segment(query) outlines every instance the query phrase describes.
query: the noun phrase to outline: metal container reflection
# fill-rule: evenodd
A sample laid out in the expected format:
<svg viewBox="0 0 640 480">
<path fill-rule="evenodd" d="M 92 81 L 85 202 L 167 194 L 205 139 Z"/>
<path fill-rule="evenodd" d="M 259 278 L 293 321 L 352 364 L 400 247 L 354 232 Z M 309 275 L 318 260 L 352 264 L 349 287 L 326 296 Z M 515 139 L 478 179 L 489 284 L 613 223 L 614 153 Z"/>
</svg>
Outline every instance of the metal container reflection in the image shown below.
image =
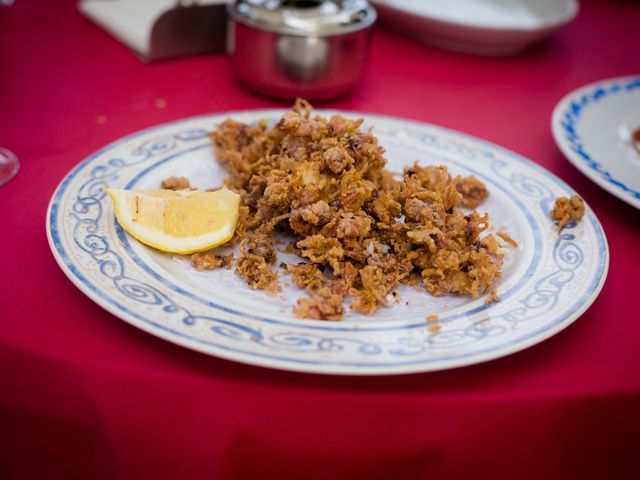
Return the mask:
<svg viewBox="0 0 640 480">
<path fill-rule="evenodd" d="M 376 18 L 375 12 L 365 0 L 326 1 L 304 0 L 300 1 L 284 0 L 240 0 L 229 6 L 230 22 L 228 48 L 231 58 L 234 75 L 241 84 L 255 92 L 272 97 L 289 100 L 299 97 L 315 100 L 327 100 L 343 96 L 351 92 L 362 75 L 369 39 L 369 31 Z"/>
</svg>

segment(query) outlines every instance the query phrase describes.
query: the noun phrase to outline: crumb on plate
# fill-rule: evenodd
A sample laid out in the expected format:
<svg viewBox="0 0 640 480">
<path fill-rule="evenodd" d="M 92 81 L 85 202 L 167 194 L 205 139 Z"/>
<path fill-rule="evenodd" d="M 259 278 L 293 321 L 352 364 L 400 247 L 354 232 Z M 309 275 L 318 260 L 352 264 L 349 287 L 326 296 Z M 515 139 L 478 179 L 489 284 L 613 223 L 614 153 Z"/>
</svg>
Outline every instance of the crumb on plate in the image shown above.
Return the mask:
<svg viewBox="0 0 640 480">
<path fill-rule="evenodd" d="M 559 232 L 566 225 L 571 222 L 578 222 L 584 216 L 585 210 L 585 205 L 583 200 L 579 196 L 575 195 L 569 198 L 565 197 L 560 197 L 556 198 L 553 209 L 551 210 L 550 215 L 552 220 L 558 222 L 557 229 Z"/>
<path fill-rule="evenodd" d="M 197 271 L 211 270 L 217 268 L 232 269 L 234 257 L 232 253 L 224 256 L 211 253 L 196 253 L 191 256 L 191 264 Z"/>
<path fill-rule="evenodd" d="M 161 182 L 161 189 L 174 190 L 174 191 L 179 190 L 184 190 L 191 189 L 190 181 L 185 177 L 171 176 Z"/>
</svg>

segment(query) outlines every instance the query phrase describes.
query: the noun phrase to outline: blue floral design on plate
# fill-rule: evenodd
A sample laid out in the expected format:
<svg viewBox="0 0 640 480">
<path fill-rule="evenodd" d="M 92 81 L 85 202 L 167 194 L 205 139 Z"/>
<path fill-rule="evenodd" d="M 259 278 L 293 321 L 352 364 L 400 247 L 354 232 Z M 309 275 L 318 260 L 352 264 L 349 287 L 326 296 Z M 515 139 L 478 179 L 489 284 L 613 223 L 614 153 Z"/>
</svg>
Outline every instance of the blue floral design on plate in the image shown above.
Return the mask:
<svg viewBox="0 0 640 480">
<path fill-rule="evenodd" d="M 590 209 L 581 225 L 571 225 L 557 236 L 547 215 L 556 195 L 574 193 L 564 183 L 538 166 L 500 147 L 461 134 L 424 124 L 369 115 L 364 115 L 386 146 L 420 154 L 473 172 L 489 183 L 491 191 L 501 192 L 529 229 L 531 253 L 517 277 L 501 291 L 502 301 L 488 306 L 478 302 L 451 309 L 438 319 L 440 330 L 436 331 L 414 312 L 404 318 L 378 323 L 359 321 L 325 323 L 257 313 L 250 308 L 230 307 L 222 296 L 212 299 L 185 287 L 140 257 L 130 240 L 114 220 L 110 204 L 103 191 L 107 187 L 135 186 L 164 165 L 209 149 L 206 132 L 229 115 L 250 121 L 260 118 L 277 118 L 275 111 L 260 111 L 194 118 L 140 132 L 105 147 L 72 170 L 54 193 L 48 212 L 47 231 L 53 254 L 69 278 L 86 294 L 115 315 L 154 335 L 202 352 L 242 362 L 285 369 L 321 373 L 362 374 L 385 374 L 435 370 L 475 363 L 511 353 L 543 340 L 571 323 L 596 297 L 605 279 L 609 253 L 603 231 Z"/>
<path fill-rule="evenodd" d="M 586 113 L 596 114 L 594 109 L 602 108 L 612 100 L 626 98 L 625 107 L 640 114 L 640 77 L 623 77 L 595 83 L 581 88 L 569 94 L 560 101 L 554 112 L 552 122 L 553 133 L 560 148 L 571 161 L 586 174 L 599 183 L 613 194 L 639 208 L 640 208 L 640 190 L 629 184 L 631 178 L 623 178 L 618 174 L 612 173 L 610 169 L 611 159 L 621 157 L 617 145 L 613 144 L 606 158 L 600 158 L 586 145 L 587 140 L 584 136 L 602 135 L 615 130 L 616 125 L 602 125 L 602 131 L 585 131 L 582 124 Z M 618 161 L 625 162 L 622 158 Z"/>
</svg>

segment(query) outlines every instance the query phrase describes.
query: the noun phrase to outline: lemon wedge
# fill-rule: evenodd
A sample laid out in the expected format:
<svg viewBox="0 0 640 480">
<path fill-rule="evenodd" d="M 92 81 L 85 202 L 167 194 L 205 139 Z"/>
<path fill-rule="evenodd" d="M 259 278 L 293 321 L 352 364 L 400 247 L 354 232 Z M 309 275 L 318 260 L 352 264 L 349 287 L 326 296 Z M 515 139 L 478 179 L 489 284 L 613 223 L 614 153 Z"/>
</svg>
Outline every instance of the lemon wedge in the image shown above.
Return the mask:
<svg viewBox="0 0 640 480">
<path fill-rule="evenodd" d="M 187 254 L 204 251 L 220 245 L 230 240 L 234 232 L 239 212 L 240 196 L 225 188 L 213 192 L 158 190 L 139 190 L 105 189 L 113 201 L 116 218 L 124 230 L 142 243 L 165 252 Z"/>
</svg>

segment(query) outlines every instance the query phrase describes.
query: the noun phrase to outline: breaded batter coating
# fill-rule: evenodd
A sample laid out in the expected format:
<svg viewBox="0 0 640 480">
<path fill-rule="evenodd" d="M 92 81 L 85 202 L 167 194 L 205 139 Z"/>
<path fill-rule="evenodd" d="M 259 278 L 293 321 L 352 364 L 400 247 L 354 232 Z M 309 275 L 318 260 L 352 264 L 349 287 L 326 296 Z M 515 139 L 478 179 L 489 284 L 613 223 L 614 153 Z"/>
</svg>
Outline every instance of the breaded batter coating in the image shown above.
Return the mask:
<svg viewBox="0 0 640 480">
<path fill-rule="evenodd" d="M 210 134 L 217 160 L 230 173 L 225 185 L 240 194 L 243 207 L 235 234 L 242 252 L 236 264 L 236 272 L 253 288 L 266 289 L 278 278 L 273 266 L 276 259 L 272 238 L 275 228 L 294 237 L 295 243 L 290 249 L 304 258 L 304 263 L 287 267 L 295 285 L 308 291 L 311 297 L 300 299 L 293 312 L 300 317 L 327 320 L 339 320 L 344 315 L 344 298 L 351 297 L 351 309 L 370 315 L 388 303 L 388 298 L 401 283 L 413 285 L 419 280 L 432 295 L 452 294 L 476 296 L 494 292 L 494 282 L 500 277 L 503 258 L 494 235 L 485 234 L 490 217 L 474 212 L 466 214 L 458 207 L 475 208 L 489 196 L 486 187 L 476 178 L 452 177 L 445 166 L 421 166 L 416 163 L 404 171 L 402 180 L 385 171 L 384 150 L 371 132 L 361 130 L 362 119 L 353 120 L 337 115 L 327 118 L 312 115 L 312 107 L 305 101 L 300 100 L 271 128 L 264 120 L 251 125 L 227 120 Z"/>
<path fill-rule="evenodd" d="M 475 209 L 488 197 L 489 193 L 485 185 L 474 176 L 470 176 L 461 180 L 457 185 L 458 192 L 462 195 L 461 206 L 471 209 Z"/>
<path fill-rule="evenodd" d="M 161 182 L 161 189 L 175 190 L 181 190 L 192 189 L 189 180 L 185 177 L 179 177 L 173 176 L 166 179 Z"/>
<path fill-rule="evenodd" d="M 584 216 L 585 210 L 584 201 L 578 196 L 575 195 L 570 198 L 564 197 L 560 197 L 556 198 L 553 208 L 550 213 L 551 219 L 558 222 L 557 228 L 559 232 L 567 224 L 571 222 L 578 222 Z"/>
<path fill-rule="evenodd" d="M 297 305 L 294 309 L 294 314 L 301 318 L 307 318 L 319 320 L 327 320 L 334 321 L 342 319 L 343 313 L 343 295 L 332 293 L 329 288 L 323 287 L 311 294 L 310 298 L 303 298 L 298 301 Z"/>
<path fill-rule="evenodd" d="M 210 270 L 221 267 L 225 269 L 231 269 L 233 265 L 234 255 L 230 254 L 223 256 L 211 253 L 196 253 L 191 256 L 192 267 L 199 271 Z"/>
</svg>

